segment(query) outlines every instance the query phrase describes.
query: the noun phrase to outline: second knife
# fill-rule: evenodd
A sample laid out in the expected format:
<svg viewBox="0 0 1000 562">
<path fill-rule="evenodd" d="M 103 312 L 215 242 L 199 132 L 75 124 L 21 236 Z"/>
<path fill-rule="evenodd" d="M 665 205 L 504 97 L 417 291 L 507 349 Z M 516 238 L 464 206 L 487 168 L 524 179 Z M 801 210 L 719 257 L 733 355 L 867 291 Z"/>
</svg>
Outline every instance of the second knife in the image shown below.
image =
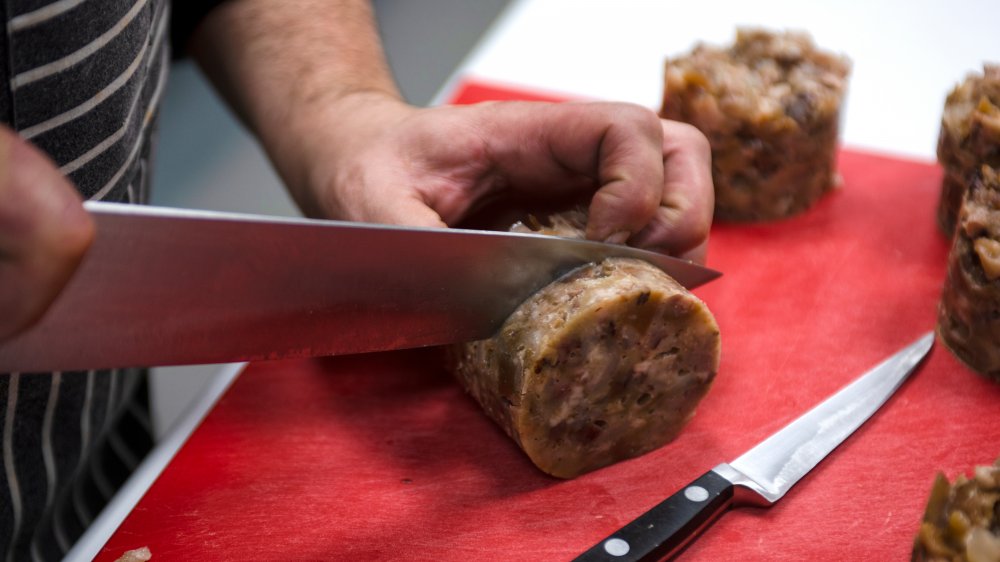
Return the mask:
<svg viewBox="0 0 1000 562">
<path fill-rule="evenodd" d="M 612 561 L 640 561 L 661 560 L 674 555 L 726 510 L 735 505 L 769 506 L 783 497 L 786 492 L 882 406 L 920 362 L 933 345 L 933 332 L 924 335 L 732 462 L 722 463 L 594 546 L 577 558 L 577 562 Z"/>
</svg>

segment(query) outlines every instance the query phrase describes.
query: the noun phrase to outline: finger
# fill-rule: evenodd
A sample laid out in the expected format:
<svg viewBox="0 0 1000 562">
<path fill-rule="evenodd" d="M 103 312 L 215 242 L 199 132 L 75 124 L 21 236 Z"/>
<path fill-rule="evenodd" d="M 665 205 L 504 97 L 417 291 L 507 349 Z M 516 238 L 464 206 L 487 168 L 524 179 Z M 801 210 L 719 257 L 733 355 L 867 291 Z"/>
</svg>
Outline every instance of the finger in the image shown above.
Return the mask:
<svg viewBox="0 0 1000 562">
<path fill-rule="evenodd" d="M 692 249 L 676 254 L 676 257 L 699 264 L 704 265 L 707 259 L 708 239 L 706 239 L 703 243 Z"/>
<path fill-rule="evenodd" d="M 487 145 L 486 152 L 495 164 L 490 173 L 503 178 L 506 185 L 541 199 L 573 199 L 584 190 L 593 191 L 587 237 L 600 240 L 626 238 L 640 231 L 648 222 L 658 206 L 663 182 L 662 131 L 658 117 L 650 110 L 633 104 L 613 103 L 580 103 L 548 104 L 511 102 L 482 108 L 495 113 L 488 116 L 494 124 L 484 135 Z"/>
<path fill-rule="evenodd" d="M 27 327 L 41 316 L 68 281 L 94 236 L 92 220 L 82 207 L 80 196 L 68 181 L 42 153 L 22 140 L 8 129 L 0 127 L 0 340 L 11 336 Z"/>
<path fill-rule="evenodd" d="M 655 113 L 633 106 L 629 106 L 608 131 L 601 144 L 598 166 L 600 184 L 591 201 L 587 229 L 587 238 L 615 243 L 623 243 L 644 229 L 656 213 L 660 202 L 663 179 L 663 169 L 661 151 L 663 133 Z"/>
<path fill-rule="evenodd" d="M 425 227 L 443 228 L 448 226 L 441 218 L 439 214 L 435 211 L 423 200 L 416 194 L 407 194 L 401 197 L 397 197 L 373 207 L 368 216 L 370 216 L 369 222 Z"/>
<path fill-rule="evenodd" d="M 659 207 L 646 227 L 629 242 L 637 246 L 674 255 L 683 255 L 689 253 L 704 259 L 705 251 L 703 247 L 707 242 L 714 209 L 714 192 L 711 175 L 711 152 L 707 139 L 694 127 L 678 122 L 662 120 L 664 181 Z"/>
</svg>

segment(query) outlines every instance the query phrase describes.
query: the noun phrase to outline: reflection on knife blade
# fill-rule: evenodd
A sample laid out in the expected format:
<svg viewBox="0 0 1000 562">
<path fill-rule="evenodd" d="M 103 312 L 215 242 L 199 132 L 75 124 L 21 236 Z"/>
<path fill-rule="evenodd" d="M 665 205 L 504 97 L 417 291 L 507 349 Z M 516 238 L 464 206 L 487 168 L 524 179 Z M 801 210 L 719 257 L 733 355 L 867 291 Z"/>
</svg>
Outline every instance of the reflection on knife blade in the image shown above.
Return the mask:
<svg viewBox="0 0 1000 562">
<path fill-rule="evenodd" d="M 686 261 L 628 247 L 528 234 L 421 228 L 282 218 L 90 202 L 85 204 L 97 223 L 96 239 L 76 274 L 42 320 L 28 331 L 0 345 L 0 371 L 45 371 L 218 362 L 343 354 L 469 341 L 489 336 L 527 296 L 575 266 L 613 256 L 635 257 L 654 263 L 690 289 L 720 274 Z"/>
</svg>

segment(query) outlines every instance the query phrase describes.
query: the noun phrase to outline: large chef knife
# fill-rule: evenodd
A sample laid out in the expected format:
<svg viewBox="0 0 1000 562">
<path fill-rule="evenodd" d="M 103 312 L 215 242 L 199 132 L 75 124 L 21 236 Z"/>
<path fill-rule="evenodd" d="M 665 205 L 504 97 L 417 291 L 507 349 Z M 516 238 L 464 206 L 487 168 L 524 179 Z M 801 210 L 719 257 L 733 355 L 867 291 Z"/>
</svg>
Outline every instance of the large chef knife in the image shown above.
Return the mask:
<svg viewBox="0 0 1000 562">
<path fill-rule="evenodd" d="M 72 280 L 38 324 L 0 346 L 0 373 L 222 362 L 327 355 L 407 348 L 481 339 L 492 335 L 516 306 L 541 287 L 579 265 L 614 256 L 639 258 L 655 264 L 690 289 L 720 274 L 682 260 L 623 246 L 537 235 L 449 229 L 409 228 L 359 223 L 268 217 L 90 202 L 85 205 L 96 221 L 97 237 Z"/>
<path fill-rule="evenodd" d="M 769 506 L 783 497 L 787 491 L 880 408 L 903 382 L 931 348 L 934 334 L 927 333 L 779 431 L 731 462 L 719 465 L 589 549 L 575 560 L 582 562 L 605 561 L 643 561 L 662 560 L 673 556 L 730 507 L 742 505 Z"/>
</svg>

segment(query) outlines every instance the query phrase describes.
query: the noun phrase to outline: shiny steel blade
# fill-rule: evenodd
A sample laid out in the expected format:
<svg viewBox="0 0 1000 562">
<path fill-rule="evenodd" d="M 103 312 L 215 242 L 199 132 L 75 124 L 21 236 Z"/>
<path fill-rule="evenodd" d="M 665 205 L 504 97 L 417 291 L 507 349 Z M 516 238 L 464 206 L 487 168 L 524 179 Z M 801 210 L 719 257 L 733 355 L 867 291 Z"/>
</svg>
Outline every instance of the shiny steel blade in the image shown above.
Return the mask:
<svg viewBox="0 0 1000 562">
<path fill-rule="evenodd" d="M 690 289 L 720 275 L 686 261 L 628 247 L 534 235 L 448 229 L 408 228 L 359 223 L 256 216 L 91 202 L 85 205 L 97 222 L 97 238 L 68 286 L 38 324 L 0 346 L 0 372 L 18 372 L 205 363 L 327 355 L 405 348 L 473 340 L 490 336 L 521 302 L 542 286 L 579 265 L 613 256 L 633 257 L 654 263 Z"/>
<path fill-rule="evenodd" d="M 733 482 L 750 488 L 772 503 L 781 498 L 787 491 L 880 408 L 904 381 L 931 348 L 934 338 L 934 332 L 930 332 L 869 371 L 823 402 L 727 465 L 739 473 L 734 475 L 723 465 L 714 470 Z"/>
</svg>

